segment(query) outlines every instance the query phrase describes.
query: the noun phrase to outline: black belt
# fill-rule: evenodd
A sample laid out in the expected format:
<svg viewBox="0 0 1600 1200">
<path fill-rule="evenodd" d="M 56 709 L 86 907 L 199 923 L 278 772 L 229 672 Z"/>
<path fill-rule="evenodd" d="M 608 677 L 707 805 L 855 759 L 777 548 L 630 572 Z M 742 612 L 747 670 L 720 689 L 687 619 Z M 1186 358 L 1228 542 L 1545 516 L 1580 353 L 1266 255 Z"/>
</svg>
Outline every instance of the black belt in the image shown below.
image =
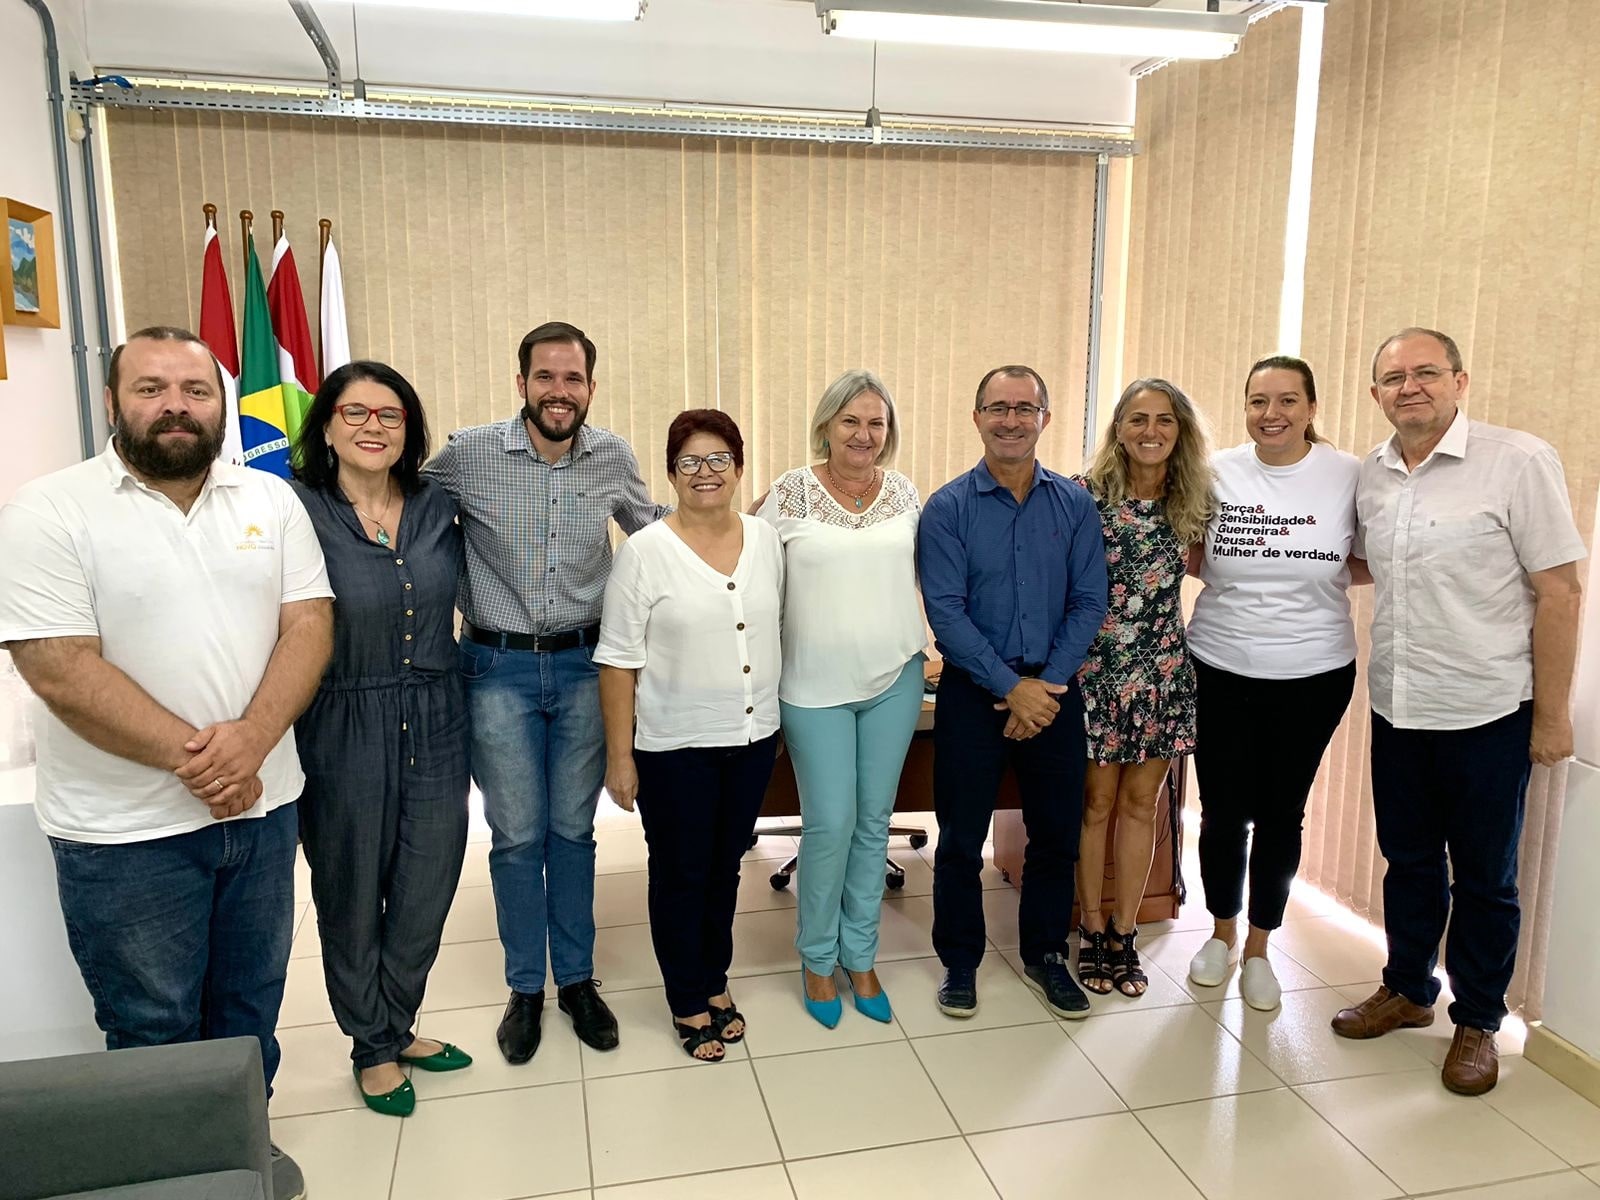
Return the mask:
<svg viewBox="0 0 1600 1200">
<path fill-rule="evenodd" d="M 597 644 L 601 627 L 598 623 L 580 628 L 534 635 L 517 633 L 506 633 L 483 629 L 463 620 L 463 636 L 476 643 L 506 649 L 547 653 L 563 651 L 580 646 Z"/>
</svg>

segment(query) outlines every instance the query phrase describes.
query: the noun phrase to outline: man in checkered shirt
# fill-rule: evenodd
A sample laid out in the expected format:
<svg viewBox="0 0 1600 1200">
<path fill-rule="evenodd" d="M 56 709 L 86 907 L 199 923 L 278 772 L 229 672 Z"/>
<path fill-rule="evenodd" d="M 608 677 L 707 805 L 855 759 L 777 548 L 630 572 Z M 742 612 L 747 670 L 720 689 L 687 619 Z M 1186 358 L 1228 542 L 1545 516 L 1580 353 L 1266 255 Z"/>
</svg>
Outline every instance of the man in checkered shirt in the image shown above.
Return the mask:
<svg viewBox="0 0 1600 1200">
<path fill-rule="evenodd" d="M 519 345 L 517 387 L 524 407 L 507 420 L 457 431 L 426 469 L 459 502 L 467 559 L 457 601 L 464 619 L 459 655 L 472 725 L 472 769 L 494 837 L 489 861 L 510 998 L 496 1038 L 508 1063 L 525 1063 L 539 1047 L 547 946 L 561 1010 L 571 1016 L 578 1038 L 599 1051 L 618 1046 L 617 1023 L 593 980 L 594 815 L 606 763 L 594 652 L 611 560 L 609 523 L 613 518 L 630 535 L 668 511 L 651 502 L 631 448 L 617 434 L 585 424 L 595 386 L 596 347 L 579 328 L 551 321 L 528 332 Z"/>
</svg>

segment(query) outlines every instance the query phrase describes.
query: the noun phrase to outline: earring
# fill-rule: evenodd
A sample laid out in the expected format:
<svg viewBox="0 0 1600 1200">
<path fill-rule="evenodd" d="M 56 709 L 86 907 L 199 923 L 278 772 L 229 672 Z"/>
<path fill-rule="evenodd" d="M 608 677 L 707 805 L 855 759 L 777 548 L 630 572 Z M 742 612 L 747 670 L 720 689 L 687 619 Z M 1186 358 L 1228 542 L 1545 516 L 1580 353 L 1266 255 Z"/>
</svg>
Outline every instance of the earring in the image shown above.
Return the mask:
<svg viewBox="0 0 1600 1200">
<path fill-rule="evenodd" d="M 326 449 L 327 465 L 330 470 L 335 468 L 336 464 L 336 456 L 330 445 Z"/>
<path fill-rule="evenodd" d="M 830 449 L 830 441 L 825 437 L 822 441 L 822 450 L 825 455 L 829 453 Z"/>
</svg>

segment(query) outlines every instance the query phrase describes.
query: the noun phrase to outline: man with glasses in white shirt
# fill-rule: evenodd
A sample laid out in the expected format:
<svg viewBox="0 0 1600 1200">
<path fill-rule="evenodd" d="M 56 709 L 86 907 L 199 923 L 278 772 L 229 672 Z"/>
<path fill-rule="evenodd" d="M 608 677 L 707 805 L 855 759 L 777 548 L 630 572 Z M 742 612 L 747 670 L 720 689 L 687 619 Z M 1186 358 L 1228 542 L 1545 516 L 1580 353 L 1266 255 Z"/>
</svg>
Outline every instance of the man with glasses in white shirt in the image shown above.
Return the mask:
<svg viewBox="0 0 1600 1200">
<path fill-rule="evenodd" d="M 1357 495 L 1356 556 L 1366 558 L 1377 588 L 1370 663 L 1373 795 L 1379 845 L 1387 861 L 1383 898 L 1389 953 L 1382 986 L 1366 1001 L 1335 1016 L 1334 1032 L 1350 1038 L 1376 1037 L 1398 1028 L 1431 1025 L 1440 984 L 1433 974 L 1448 920 L 1446 964 L 1455 998 L 1448 1013 L 1457 1030 L 1441 1074 L 1445 1087 L 1460 1094 L 1479 1095 L 1496 1086 L 1498 1065 L 1494 1034 L 1506 1012 L 1504 997 L 1512 976 L 1520 923 L 1516 877 L 1525 792 L 1532 763 L 1550 766 L 1573 753 L 1570 700 L 1581 587 L 1575 563 L 1587 552 L 1574 524 L 1560 459 L 1551 445 L 1527 433 L 1468 419 L 1462 410 L 1470 382 L 1455 341 L 1434 329 L 1406 328 L 1384 340 L 1374 357 L 1372 394 L 1396 431 L 1362 463 Z"/>
</svg>

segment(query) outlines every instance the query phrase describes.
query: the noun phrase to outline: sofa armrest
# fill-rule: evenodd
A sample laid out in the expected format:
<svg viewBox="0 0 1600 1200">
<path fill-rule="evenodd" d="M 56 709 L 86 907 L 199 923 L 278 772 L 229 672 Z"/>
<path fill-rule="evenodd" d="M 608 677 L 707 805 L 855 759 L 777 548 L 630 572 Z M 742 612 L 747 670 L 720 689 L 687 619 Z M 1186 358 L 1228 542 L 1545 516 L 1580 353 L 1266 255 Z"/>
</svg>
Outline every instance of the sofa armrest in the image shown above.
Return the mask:
<svg viewBox="0 0 1600 1200">
<path fill-rule="evenodd" d="M 264 1195 L 271 1197 L 270 1141 L 260 1047 L 254 1038 L 231 1038 L 183 1044 L 121 1050 L 0 1064 L 0 1145 L 5 1146 L 5 1195 L 24 1200 L 209 1172 L 248 1170 L 261 1175 Z"/>
</svg>

